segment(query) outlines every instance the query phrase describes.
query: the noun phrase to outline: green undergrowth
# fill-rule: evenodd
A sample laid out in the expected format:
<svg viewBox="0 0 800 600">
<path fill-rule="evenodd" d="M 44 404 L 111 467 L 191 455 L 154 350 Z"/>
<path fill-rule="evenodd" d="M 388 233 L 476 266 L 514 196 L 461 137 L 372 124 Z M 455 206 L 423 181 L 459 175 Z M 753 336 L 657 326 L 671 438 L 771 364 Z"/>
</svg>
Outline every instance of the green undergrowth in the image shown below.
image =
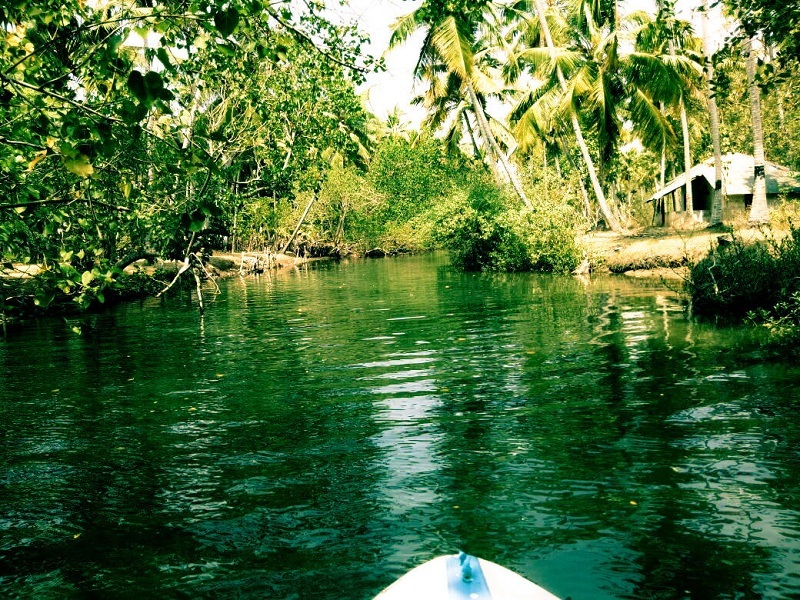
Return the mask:
<svg viewBox="0 0 800 600">
<path fill-rule="evenodd" d="M 468 271 L 502 271 L 506 272 L 539 271 L 564 273 L 575 269 L 582 257 L 582 250 L 577 242 L 576 229 L 577 215 L 569 205 L 541 198 L 533 198 L 533 208 L 520 210 L 518 201 L 485 177 L 475 177 L 466 188 L 441 201 L 437 206 L 433 218 L 433 237 L 440 244 L 449 250 L 453 266 Z"/>
<path fill-rule="evenodd" d="M 687 284 L 694 312 L 700 315 L 748 321 L 765 327 L 771 332 L 774 343 L 796 347 L 800 346 L 800 229 L 792 227 L 789 235 L 779 238 L 770 237 L 763 241 L 744 243 L 738 236 L 733 236 L 732 242 L 712 250 L 709 255 L 692 266 Z"/>
</svg>

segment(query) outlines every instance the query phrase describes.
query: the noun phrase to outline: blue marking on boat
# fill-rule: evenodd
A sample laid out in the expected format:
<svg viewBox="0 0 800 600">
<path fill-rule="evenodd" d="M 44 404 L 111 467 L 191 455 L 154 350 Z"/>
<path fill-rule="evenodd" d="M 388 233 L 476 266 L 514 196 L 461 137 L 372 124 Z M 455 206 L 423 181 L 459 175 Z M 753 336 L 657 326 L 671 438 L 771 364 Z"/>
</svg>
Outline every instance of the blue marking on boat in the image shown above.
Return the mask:
<svg viewBox="0 0 800 600">
<path fill-rule="evenodd" d="M 479 562 L 479 560 L 475 557 L 460 551 L 459 555 L 449 557 L 447 561 L 447 572 L 449 596 L 450 600 L 491 600 L 492 596 Z"/>
</svg>

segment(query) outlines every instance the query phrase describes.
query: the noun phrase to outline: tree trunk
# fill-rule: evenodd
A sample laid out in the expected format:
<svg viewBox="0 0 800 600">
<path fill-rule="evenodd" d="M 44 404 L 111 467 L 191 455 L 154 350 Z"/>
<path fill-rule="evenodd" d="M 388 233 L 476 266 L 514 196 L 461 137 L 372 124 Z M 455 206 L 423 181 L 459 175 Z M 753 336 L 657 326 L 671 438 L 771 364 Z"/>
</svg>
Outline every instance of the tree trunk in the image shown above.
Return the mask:
<svg viewBox="0 0 800 600">
<path fill-rule="evenodd" d="M 623 228 L 611 210 L 604 193 L 588 148 L 584 138 L 576 112 L 571 110 L 571 124 L 592 184 L 599 206 L 608 226 L 614 231 L 622 232 Z M 553 59 L 555 59 L 555 46 L 545 16 L 546 8 L 544 0 L 536 0 L 535 2 L 540 24 L 545 41 Z M 558 79 L 563 91 L 567 89 L 567 85 L 560 68 L 556 67 Z"/>
<path fill-rule="evenodd" d="M 493 152 L 505 171 L 512 186 L 520 199 L 527 208 L 532 208 L 532 204 L 527 197 L 517 176 L 508 163 L 508 159 L 503 153 L 490 129 L 481 103 L 471 83 L 467 81 L 467 88 L 474 110 L 479 129 L 484 138 L 487 142 L 491 150 L 490 154 Z"/>
<path fill-rule="evenodd" d="M 462 113 L 462 117 L 468 131 L 470 139 L 476 158 L 481 159 L 481 153 L 480 148 L 475 137 L 475 134 L 471 123 L 466 112 Z"/>
<path fill-rule="evenodd" d="M 713 70 L 711 44 L 707 29 L 708 25 L 708 13 L 709 9 L 708 0 L 703 0 L 703 9 L 702 28 L 703 46 L 705 57 L 705 76 L 707 84 L 707 101 L 710 130 L 714 155 L 715 173 L 715 178 L 711 210 L 710 223 L 711 227 L 723 223 L 722 173 L 722 166 L 719 121 L 719 116 L 713 88 Z"/>
<path fill-rule="evenodd" d="M 612 211 L 607 201 L 594 166 L 587 144 L 582 134 L 582 131 L 576 113 L 573 111 L 571 118 L 573 128 L 582 156 L 587 167 L 588 173 L 601 211 L 609 227 L 614 231 L 621 232 L 623 228 Z"/>
<path fill-rule="evenodd" d="M 760 95 L 760 89 L 755 79 L 756 71 L 756 53 L 751 40 L 747 39 L 744 45 L 749 92 L 750 108 L 753 134 L 754 152 L 754 171 L 753 198 L 748 221 L 752 225 L 757 225 L 768 223 L 770 218 L 766 194 L 766 183 L 764 162 L 765 160 Z"/>
<path fill-rule="evenodd" d="M 666 182 L 666 136 L 662 135 L 661 151 L 660 170 L 660 187 L 657 189 L 664 189 Z M 663 102 L 659 102 L 659 108 L 662 113 L 664 113 L 664 106 Z"/>
<path fill-rule="evenodd" d="M 280 251 L 281 254 L 285 253 L 297 235 L 311 209 L 313 205 L 317 199 L 317 193 L 318 192 L 314 191 L 311 198 L 303 212 L 293 232 Z"/>
<path fill-rule="evenodd" d="M 690 219 L 694 220 L 693 194 L 691 173 L 692 165 L 688 124 L 688 119 L 684 99 L 681 95 L 680 104 L 680 111 L 682 130 L 684 153 L 685 183 L 685 209 Z"/>
</svg>

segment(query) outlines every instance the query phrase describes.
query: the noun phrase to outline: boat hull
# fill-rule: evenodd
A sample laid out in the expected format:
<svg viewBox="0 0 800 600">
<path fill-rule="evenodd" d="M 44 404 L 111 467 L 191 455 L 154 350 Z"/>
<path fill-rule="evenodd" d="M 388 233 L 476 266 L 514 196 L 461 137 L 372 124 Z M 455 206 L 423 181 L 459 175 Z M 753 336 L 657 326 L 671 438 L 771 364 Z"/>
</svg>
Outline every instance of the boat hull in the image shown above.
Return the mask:
<svg viewBox="0 0 800 600">
<path fill-rule="evenodd" d="M 536 584 L 506 568 L 490 561 L 463 554 L 442 556 L 433 559 L 411 570 L 376 596 L 374 600 L 560 600 L 555 596 Z"/>
</svg>

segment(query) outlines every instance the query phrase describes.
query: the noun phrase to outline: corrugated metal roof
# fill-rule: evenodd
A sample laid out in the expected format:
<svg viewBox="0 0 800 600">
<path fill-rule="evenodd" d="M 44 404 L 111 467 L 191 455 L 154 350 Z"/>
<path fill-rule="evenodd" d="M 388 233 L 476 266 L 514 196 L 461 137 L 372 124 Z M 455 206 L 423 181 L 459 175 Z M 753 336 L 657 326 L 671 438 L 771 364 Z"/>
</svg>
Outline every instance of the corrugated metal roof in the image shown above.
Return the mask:
<svg viewBox="0 0 800 600">
<path fill-rule="evenodd" d="M 739 153 L 730 153 L 722 156 L 723 176 L 723 192 L 727 195 L 741 195 L 752 194 L 754 162 L 753 156 Z M 800 174 L 784 166 L 765 160 L 765 170 L 768 194 L 791 193 L 800 193 Z M 689 170 L 692 180 L 703 176 L 706 180 L 713 189 L 715 176 L 714 159 L 713 156 Z M 684 173 L 672 180 L 650 197 L 649 202 L 656 200 L 684 186 L 686 179 Z"/>
</svg>

